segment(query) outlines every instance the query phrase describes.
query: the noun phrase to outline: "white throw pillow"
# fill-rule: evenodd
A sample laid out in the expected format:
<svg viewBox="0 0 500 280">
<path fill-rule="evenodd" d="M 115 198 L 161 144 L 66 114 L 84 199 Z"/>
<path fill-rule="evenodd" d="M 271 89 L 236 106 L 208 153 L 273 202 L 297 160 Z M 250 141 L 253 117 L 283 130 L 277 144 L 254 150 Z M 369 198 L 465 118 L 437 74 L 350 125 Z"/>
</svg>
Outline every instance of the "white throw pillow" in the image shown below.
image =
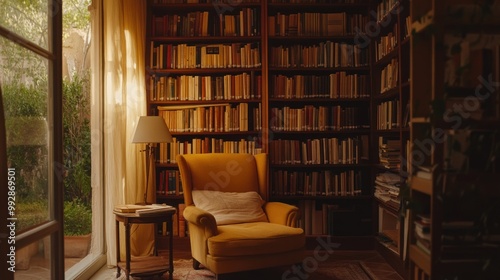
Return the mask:
<svg viewBox="0 0 500 280">
<path fill-rule="evenodd" d="M 267 218 L 262 208 L 264 201 L 257 192 L 227 192 L 203 190 L 192 190 L 193 203 L 199 208 L 212 214 L 215 218 L 217 225 L 221 225 L 250 222 L 268 222 Z"/>
</svg>

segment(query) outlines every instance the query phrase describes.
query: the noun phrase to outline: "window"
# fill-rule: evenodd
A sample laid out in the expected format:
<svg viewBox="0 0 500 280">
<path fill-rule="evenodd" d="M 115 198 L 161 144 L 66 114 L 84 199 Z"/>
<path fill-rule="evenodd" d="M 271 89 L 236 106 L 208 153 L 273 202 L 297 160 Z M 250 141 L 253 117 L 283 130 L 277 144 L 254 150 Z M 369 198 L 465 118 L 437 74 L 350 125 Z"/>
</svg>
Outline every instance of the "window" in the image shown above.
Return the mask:
<svg viewBox="0 0 500 280">
<path fill-rule="evenodd" d="M 41 279 L 87 279 L 106 262 L 104 251 L 102 168 L 102 112 L 101 108 L 102 90 L 99 41 L 102 0 L 66 0 L 63 5 L 49 0 L 22 1 L 18 0 L 0 0 L 0 84 L 3 91 L 7 136 L 8 173 L 15 179 L 16 227 L 16 271 L 12 279 L 32 279 L 29 273 L 36 270 Z M 88 228 L 75 228 L 83 222 L 70 219 L 85 217 L 91 221 L 92 243 L 85 256 L 66 255 L 61 246 L 65 232 L 60 222 L 64 218 L 64 224 L 75 233 L 89 232 Z M 74 18 L 79 9 L 85 13 L 83 18 Z M 65 245 L 70 249 L 74 245 Z M 80 49 L 79 54 L 73 52 Z"/>
<path fill-rule="evenodd" d="M 62 25 L 61 4 L 57 1 L 48 0 L 28 1 L 14 1 L 0 0 L 0 68 L 1 73 L 0 83 L 2 88 L 6 131 L 7 167 L 8 176 L 13 183 L 10 194 L 12 203 L 7 219 L 11 227 L 2 227 L 2 231 L 7 228 L 7 234 L 16 236 L 14 247 L 15 248 L 14 263 L 8 263 L 12 271 L 16 271 L 28 262 L 33 253 L 39 253 L 41 249 L 49 260 L 46 270 L 51 279 L 62 279 L 65 275 L 56 268 L 63 267 L 62 244 L 62 182 L 61 178 L 62 148 L 61 112 L 62 90 L 61 67 Z M 9 274 L 5 279 L 13 279 L 13 275 Z"/>
</svg>

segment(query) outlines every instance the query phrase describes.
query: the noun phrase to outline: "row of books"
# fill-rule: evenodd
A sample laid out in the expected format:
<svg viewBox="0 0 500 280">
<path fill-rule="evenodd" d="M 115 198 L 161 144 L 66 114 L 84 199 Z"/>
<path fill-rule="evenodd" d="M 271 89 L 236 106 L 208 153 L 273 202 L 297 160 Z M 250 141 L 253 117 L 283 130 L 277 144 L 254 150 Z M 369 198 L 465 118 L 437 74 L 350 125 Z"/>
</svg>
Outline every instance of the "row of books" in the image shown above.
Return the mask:
<svg viewBox="0 0 500 280">
<path fill-rule="evenodd" d="M 271 173 L 271 183 L 272 187 L 271 191 L 273 195 L 280 196 L 353 196 L 362 194 L 363 186 L 361 172 L 352 170 L 342 172 L 338 171 L 336 172 L 328 170 L 308 172 L 300 171 L 278 170 Z"/>
<path fill-rule="evenodd" d="M 219 132 L 250 131 L 258 131 L 262 129 L 261 124 L 261 106 L 259 102 L 258 107 L 250 108 L 248 103 L 240 103 L 235 105 L 223 104 L 172 106 L 164 106 L 158 107 L 159 114 L 165 121 L 171 132 Z"/>
<path fill-rule="evenodd" d="M 377 105 L 377 129 L 386 130 L 400 127 L 401 123 L 400 112 L 400 100 L 391 100 L 383 102 Z"/>
<path fill-rule="evenodd" d="M 368 19 L 366 16 L 359 14 L 348 14 L 345 12 L 327 13 L 313 12 L 306 12 L 304 13 L 296 13 L 287 14 L 279 13 L 268 17 L 268 30 L 269 36 L 339 36 L 355 34 L 355 30 L 362 28 L 367 23 Z"/>
<path fill-rule="evenodd" d="M 380 93 L 382 94 L 394 88 L 398 85 L 399 78 L 398 69 L 398 58 L 393 58 L 390 63 L 381 70 L 380 79 Z"/>
<path fill-rule="evenodd" d="M 179 170 L 162 170 L 158 172 L 157 171 L 156 192 L 157 195 L 183 195 L 183 191 L 182 186 Z"/>
<path fill-rule="evenodd" d="M 380 173 L 376 175 L 375 184 L 374 196 L 388 205 L 395 209 L 400 209 L 401 200 L 400 197 L 400 188 L 403 181 L 402 177 L 398 174 L 393 173 L 389 172 L 383 172 L 385 173 Z"/>
<path fill-rule="evenodd" d="M 417 246 L 424 252 L 428 254 L 432 253 L 431 252 L 431 235 L 430 231 L 431 227 L 431 220 L 429 216 L 425 215 L 417 215 L 414 221 L 414 233 L 416 246 Z"/>
<path fill-rule="evenodd" d="M 224 36 L 256 36 L 260 35 L 260 14 L 257 8 L 242 8 L 237 15 L 226 14 L 220 15 L 220 26 L 221 31 L 218 33 Z"/>
<path fill-rule="evenodd" d="M 300 213 L 298 221 L 298 226 L 304 229 L 305 235 L 328 235 L 332 236 L 353 235 L 359 234 L 363 231 L 370 231 L 371 229 L 368 224 L 362 225 L 364 218 L 356 206 L 350 206 L 328 203 L 321 203 L 320 201 L 312 200 L 302 200 L 296 205 L 299 209 Z M 366 220 L 370 219 L 368 216 Z"/>
<path fill-rule="evenodd" d="M 441 237 L 441 257 L 447 259 L 460 259 L 473 258 L 485 254 L 489 255 L 497 254 L 500 247 L 500 236 L 498 232 L 490 232 L 487 234 L 482 233 L 480 227 L 473 220 L 467 219 L 455 219 L 442 222 L 441 227 L 442 232 Z M 415 243 L 420 249 L 428 254 L 431 254 L 431 219 L 425 215 L 418 215 L 414 222 L 414 229 Z"/>
<path fill-rule="evenodd" d="M 381 36 L 379 40 L 375 45 L 375 57 L 376 61 L 380 60 L 393 50 L 394 50 L 397 44 L 398 24 L 396 23 L 393 27 L 393 31 L 389 32 L 386 36 Z"/>
<path fill-rule="evenodd" d="M 258 141 L 257 137 L 247 137 L 246 139 L 234 140 L 227 140 L 207 137 L 203 138 L 196 138 L 184 141 L 177 139 L 179 138 L 174 137 L 172 142 L 168 143 L 160 143 L 157 152 L 156 158 L 159 163 L 169 163 L 176 164 L 176 155 L 181 154 L 217 153 L 234 153 L 257 154 L 262 153 L 262 149 L 260 141 Z"/>
<path fill-rule="evenodd" d="M 293 140 L 281 139 L 273 140 L 270 144 L 270 151 L 269 155 L 271 164 L 359 164 L 362 158 L 368 158 L 368 145 L 366 137 L 361 137 L 350 138 L 332 138 L 310 139 L 302 141 L 298 140 Z"/>
<path fill-rule="evenodd" d="M 397 13 L 392 10 L 398 5 L 400 1 L 398 0 L 383 0 L 377 5 L 376 10 L 376 17 L 377 21 L 382 21 L 386 17 L 391 17 L 389 16 L 397 17 Z"/>
<path fill-rule="evenodd" d="M 231 14 L 215 14 L 216 11 L 212 9 L 209 11 L 196 11 L 185 14 L 169 14 L 161 16 L 152 15 L 151 36 L 166 36 L 171 37 L 182 36 L 186 37 L 205 36 L 255 36 L 260 35 L 260 16 L 259 9 L 253 8 L 247 8 L 243 7 L 237 15 Z"/>
<path fill-rule="evenodd" d="M 370 128 L 366 119 L 367 114 L 365 109 L 360 107 L 343 107 L 339 105 L 335 106 L 322 106 L 316 107 L 312 105 L 307 105 L 301 108 L 291 108 L 287 106 L 280 108 L 271 108 L 270 123 L 271 130 L 276 131 L 330 131 L 350 129 Z"/>
<path fill-rule="evenodd" d="M 354 44 L 339 42 L 326 41 L 318 44 L 308 45 L 302 45 L 302 44 L 287 46 L 272 46 L 270 50 L 270 59 L 269 63 L 271 67 L 286 67 L 290 68 L 297 67 L 312 67 L 316 68 L 339 67 L 358 67 L 368 65 L 368 61 L 369 55 L 368 48 L 363 48 Z"/>
<path fill-rule="evenodd" d="M 290 77 L 283 75 L 274 75 L 270 77 L 270 94 L 272 98 L 284 98 L 288 99 L 295 98 L 362 98 L 369 97 L 369 75 L 351 74 L 342 71 L 323 76 L 313 75 L 295 75 Z"/>
<path fill-rule="evenodd" d="M 246 67 L 244 68 L 259 67 L 261 63 L 260 47 L 259 43 L 243 43 L 221 44 L 196 44 L 192 45 L 184 44 L 163 44 L 155 45 L 155 41 L 151 41 L 150 54 L 150 69 L 185 69 L 208 68 L 233 68 Z"/>
<path fill-rule="evenodd" d="M 261 97 L 262 79 L 262 75 L 255 75 L 253 71 L 249 73 L 245 73 L 233 75 L 213 76 L 189 76 L 185 75 L 179 76 L 158 76 L 154 75 L 149 77 L 149 85 L 148 90 L 151 101 L 167 101 L 178 100 L 183 101 L 187 100 L 191 101 L 198 100 L 247 100 Z"/>
<path fill-rule="evenodd" d="M 403 30 L 403 39 L 407 39 L 411 33 L 412 27 L 411 17 L 409 16 L 408 15 L 405 19 Z"/>
</svg>

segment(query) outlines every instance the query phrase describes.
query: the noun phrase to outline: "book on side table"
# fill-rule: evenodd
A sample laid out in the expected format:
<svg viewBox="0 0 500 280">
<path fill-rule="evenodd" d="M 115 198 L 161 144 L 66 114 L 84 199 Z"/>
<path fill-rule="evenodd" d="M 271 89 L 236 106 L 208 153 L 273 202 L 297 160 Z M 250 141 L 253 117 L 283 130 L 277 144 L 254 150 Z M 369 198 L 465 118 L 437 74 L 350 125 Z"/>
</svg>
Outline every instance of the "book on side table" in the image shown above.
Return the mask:
<svg viewBox="0 0 500 280">
<path fill-rule="evenodd" d="M 173 211 L 171 210 L 176 209 L 172 206 L 163 204 L 140 205 L 131 204 L 126 204 L 122 205 L 118 205 L 113 209 L 117 212 L 126 213 L 136 213 L 140 216 L 145 216 L 157 214 L 159 213 Z"/>
</svg>

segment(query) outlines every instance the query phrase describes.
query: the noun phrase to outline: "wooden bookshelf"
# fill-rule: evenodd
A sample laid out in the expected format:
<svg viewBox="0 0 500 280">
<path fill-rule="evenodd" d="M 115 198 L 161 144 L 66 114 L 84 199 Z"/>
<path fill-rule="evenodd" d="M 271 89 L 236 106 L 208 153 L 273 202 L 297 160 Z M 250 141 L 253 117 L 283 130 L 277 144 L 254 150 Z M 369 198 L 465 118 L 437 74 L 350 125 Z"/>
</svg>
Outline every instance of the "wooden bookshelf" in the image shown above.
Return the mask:
<svg viewBox="0 0 500 280">
<path fill-rule="evenodd" d="M 260 1 L 247 0 L 236 3 L 225 1 L 200 1 L 196 3 L 172 0 L 148 0 L 147 11 L 146 49 L 145 53 L 146 67 L 147 115 L 158 115 L 164 118 L 174 139 L 172 143 L 161 143 L 156 150 L 155 178 L 156 194 L 156 202 L 176 206 L 179 214 L 175 215 L 173 233 L 167 233 L 161 226 L 158 233 L 160 237 L 172 234 L 183 237 L 189 234 L 182 215 L 183 203 L 183 192 L 175 155 L 190 153 L 224 152 L 241 153 L 258 153 L 266 151 L 267 147 L 263 139 L 263 125 L 267 124 L 264 98 L 267 94 L 263 69 L 267 68 L 267 60 L 264 56 L 262 18 L 265 10 Z"/>
<path fill-rule="evenodd" d="M 333 1 L 269 1 L 267 7 L 266 43 L 269 63 L 267 70 L 269 139 L 271 199 L 296 204 L 302 211 L 300 224 L 308 234 L 338 236 L 370 236 L 373 232 L 374 223 L 371 206 L 371 186 L 367 179 L 371 171 L 369 140 L 371 128 L 370 117 L 367 113 L 371 107 L 370 66 L 369 45 L 363 48 L 355 42 L 356 30 L 363 30 L 368 20 L 369 4 L 362 1 L 347 4 Z M 315 221 L 322 221 L 320 226 Z"/>
<path fill-rule="evenodd" d="M 380 231 L 399 245 L 383 253 L 402 274 L 406 275 L 407 256 L 419 249 L 411 238 L 411 223 L 399 216 L 406 201 L 397 196 L 386 199 L 374 199 L 377 175 L 388 173 L 400 176 L 398 187 L 408 186 L 434 210 L 440 211 L 433 192 L 438 186 L 434 178 L 430 183 L 418 178 L 407 181 L 415 166 L 409 161 L 416 146 L 410 143 L 427 138 L 425 131 L 434 128 L 429 112 L 429 102 L 436 97 L 440 86 L 435 81 L 444 79 L 444 64 L 434 60 L 444 53 L 436 53 L 432 40 L 419 40 L 418 51 L 414 46 L 416 38 L 411 35 L 411 29 L 423 34 L 437 24 L 433 1 L 427 0 L 420 5 L 407 1 L 354 1 L 350 4 L 339 1 L 208 1 L 201 3 L 189 3 L 185 1 L 149 0 L 148 5 L 148 29 L 146 33 L 146 74 L 148 115 L 163 115 L 175 139 L 173 143 L 163 144 L 157 149 L 156 180 L 159 202 L 181 204 L 180 182 L 175 181 L 177 168 L 175 158 L 178 153 L 231 152 L 268 153 L 270 161 L 271 200 L 293 203 L 303 210 L 301 225 L 308 228 L 313 220 L 322 222 L 322 229 L 315 228 L 311 236 L 375 236 L 381 223 L 377 214 L 378 205 L 391 212 L 394 223 Z M 430 275 L 435 268 L 430 266 L 412 270 L 412 275 Z M 395 151 L 388 151 L 380 145 L 393 140 L 399 144 Z M 425 165 L 442 161 L 438 154 L 425 159 Z M 335 230 L 329 231 L 328 221 L 337 219 Z M 376 34 L 365 29 L 376 20 Z M 358 42 L 362 35 L 368 35 L 368 45 Z M 169 182 L 176 185 L 175 192 L 167 193 Z M 371 11 L 377 11 L 375 20 Z"/>
<path fill-rule="evenodd" d="M 428 0 L 410 3 L 413 33 L 410 46 L 411 83 L 410 134 L 413 171 L 410 175 L 411 216 L 409 235 L 409 259 L 410 279 L 494 279 L 498 274 L 500 243 L 497 239 L 500 234 L 500 230 L 489 222 L 499 221 L 490 214 L 499 210 L 500 192 L 492 191 L 491 184 L 499 180 L 498 159 L 493 156 L 493 147 L 499 143 L 497 122 L 500 118 L 497 107 L 499 97 L 498 90 L 486 91 L 480 97 L 481 81 L 487 77 L 497 80 L 500 74 L 500 43 L 497 26 L 500 22 L 498 1 L 488 2 L 481 6 L 473 1 L 442 1 Z M 452 120 L 450 113 L 454 112 L 466 99 L 476 100 L 476 106 Z M 475 18 L 470 16 L 475 12 L 492 11 Z M 471 38 L 492 38 L 488 43 Z M 422 224 L 426 224 L 428 232 L 422 233 Z M 417 173 L 430 167 L 431 172 Z M 479 90 L 474 92 L 471 88 Z"/>
<path fill-rule="evenodd" d="M 301 207 L 304 214 L 300 223 L 305 228 L 312 219 L 311 213 L 322 209 L 321 224 L 329 222 L 328 213 L 340 216 L 333 232 L 324 227 L 319 234 L 346 236 L 371 236 L 375 225 L 370 204 L 372 197 L 370 178 L 372 166 L 370 152 L 371 116 L 365 113 L 371 110 L 370 45 L 359 46 L 356 42 L 357 30 L 364 30 L 369 18 L 370 4 L 363 1 L 340 3 L 336 1 L 244 1 L 236 3 L 229 1 L 201 1 L 197 3 L 169 0 L 149 0 L 148 5 L 148 26 L 146 43 L 148 114 L 163 116 L 174 137 L 173 143 L 159 145 L 156 168 L 157 197 L 160 202 L 179 204 L 181 182 L 177 181 L 175 156 L 180 153 L 235 152 L 256 153 L 267 152 L 270 160 L 270 196 L 272 200 L 289 202 Z M 309 208 L 306 218 L 305 203 Z M 310 207 L 314 203 L 314 211 Z"/>
<path fill-rule="evenodd" d="M 410 82 L 409 61 L 409 38 L 411 34 L 409 30 L 409 1 L 399 1 L 383 0 L 373 2 L 373 9 L 376 10 L 377 30 L 381 30 L 372 39 L 373 51 L 372 68 L 372 134 L 371 141 L 375 156 L 373 178 L 374 191 L 379 212 L 378 221 L 378 244 L 377 249 L 400 274 L 406 277 L 405 263 L 407 254 L 406 224 L 405 213 L 406 201 L 403 197 L 407 182 L 408 166 L 406 161 L 409 135 L 408 125 L 409 121 L 409 86 Z"/>
</svg>

